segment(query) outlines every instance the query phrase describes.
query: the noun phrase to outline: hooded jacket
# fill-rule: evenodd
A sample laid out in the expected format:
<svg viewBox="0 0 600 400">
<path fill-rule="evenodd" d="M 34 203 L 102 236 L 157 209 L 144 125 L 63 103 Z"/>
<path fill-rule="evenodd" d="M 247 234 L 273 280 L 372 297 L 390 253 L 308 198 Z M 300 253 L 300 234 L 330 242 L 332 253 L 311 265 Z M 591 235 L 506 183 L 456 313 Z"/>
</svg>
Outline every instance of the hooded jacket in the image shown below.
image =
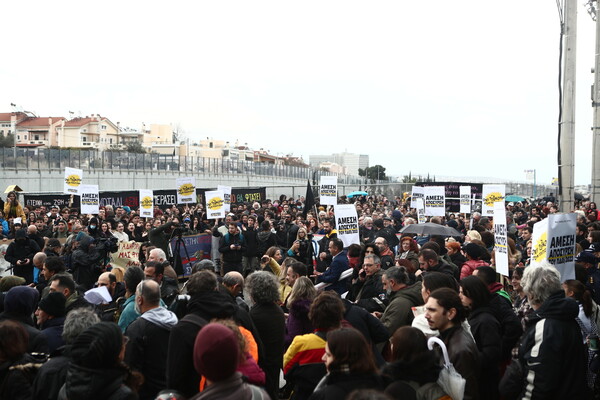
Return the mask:
<svg viewBox="0 0 600 400">
<path fill-rule="evenodd" d="M 98 263 L 104 255 L 95 249 L 90 249 L 91 244 L 95 241 L 89 236 L 85 235 L 81 240 L 78 248 L 73 252 L 71 261 L 73 270 L 73 277 L 77 283 L 87 290 L 91 289 L 96 281 L 100 274 L 100 268 Z"/>
<path fill-rule="evenodd" d="M 423 301 L 421 293 L 421 289 L 422 283 L 419 281 L 412 285 L 391 293 L 389 297 L 389 304 L 386 308 L 381 318 L 382 322 L 390 334 L 391 336 L 399 327 L 406 326 L 410 326 L 413 319 L 412 307 L 416 306 L 423 305 Z"/>
<path fill-rule="evenodd" d="M 212 291 L 193 294 L 188 304 L 188 313 L 193 315 L 182 318 L 170 331 L 167 361 L 167 387 L 179 391 L 188 398 L 197 393 L 201 379 L 194 366 L 193 357 L 194 342 L 197 334 L 201 328 L 214 318 L 231 318 L 235 312 L 235 305 L 223 294 L 217 291 Z"/>
<path fill-rule="evenodd" d="M 70 363 L 65 384 L 61 389 L 58 398 L 60 400 L 134 400 L 138 398 L 136 394 L 128 387 L 123 384 L 124 371 L 119 369 L 92 369 L 80 366 Z"/>
<path fill-rule="evenodd" d="M 529 321 L 519 349 L 519 358 L 522 364 L 526 381 L 519 399 L 585 399 L 587 394 L 586 374 L 587 354 L 582 339 L 581 331 L 575 319 L 579 312 L 579 307 L 573 299 L 566 298 L 562 290 L 550 296 L 531 317 Z"/>
<path fill-rule="evenodd" d="M 40 249 L 36 242 L 28 238 L 27 237 L 26 229 L 18 229 L 15 234 L 15 239 L 13 243 L 9 244 L 5 256 L 5 260 L 14 266 L 13 273 L 18 276 L 25 278 L 27 284 L 32 283 L 33 281 L 33 258 L 36 253 L 40 251 Z M 26 264 L 17 265 L 17 261 L 24 261 L 26 258 L 30 261 Z"/>
<path fill-rule="evenodd" d="M 177 318 L 174 313 L 162 307 L 158 307 L 145 312 L 128 327 L 125 334 L 130 340 L 126 348 L 125 361 L 131 368 L 140 372 L 144 375 L 144 382 L 139 392 L 140 399 L 154 399 L 159 391 L 166 387 L 166 367 L 165 360 L 167 359 L 168 343 L 171 330 L 177 323 Z"/>
</svg>

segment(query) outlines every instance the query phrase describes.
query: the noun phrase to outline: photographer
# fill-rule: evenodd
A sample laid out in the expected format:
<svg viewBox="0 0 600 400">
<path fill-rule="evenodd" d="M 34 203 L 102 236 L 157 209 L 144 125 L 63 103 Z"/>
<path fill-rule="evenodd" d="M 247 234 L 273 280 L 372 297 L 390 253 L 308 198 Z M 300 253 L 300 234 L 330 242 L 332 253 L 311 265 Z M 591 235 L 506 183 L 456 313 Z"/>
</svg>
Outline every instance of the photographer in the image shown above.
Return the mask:
<svg viewBox="0 0 600 400">
<path fill-rule="evenodd" d="M 291 247 L 287 252 L 287 257 L 292 257 L 298 261 L 306 265 L 312 265 L 311 248 L 311 237 L 307 234 L 307 230 L 304 228 L 299 228 L 296 239 L 293 243 Z"/>
<path fill-rule="evenodd" d="M 106 252 L 113 252 L 118 249 L 116 238 L 111 238 L 101 241 L 96 247 L 94 238 L 83 234 L 78 247 L 72 254 L 71 261 L 71 267 L 73 270 L 73 277 L 78 284 L 86 290 L 91 289 L 104 269 L 103 261 Z"/>
<path fill-rule="evenodd" d="M 36 242 L 28 238 L 27 237 L 27 232 L 23 229 L 18 229 L 15 234 L 15 240 L 7 248 L 5 256 L 5 260 L 11 264 L 14 269 L 13 274 L 24 278 L 27 284 L 33 283 L 33 257 L 40 249 Z"/>
<path fill-rule="evenodd" d="M 152 245 L 163 250 L 167 255 L 171 253 L 169 247 L 170 239 L 172 236 L 172 227 L 176 225 L 176 222 L 171 221 L 164 224 L 160 226 L 160 221 L 158 218 L 155 222 L 154 228 L 149 231 L 148 237 Z"/>
<path fill-rule="evenodd" d="M 222 271 L 223 275 L 231 271 L 236 271 L 242 273 L 242 259 L 243 255 L 246 250 L 246 244 L 243 235 L 239 232 L 237 224 L 230 222 L 228 225 L 228 232 L 220 239 L 219 246 L 219 251 L 222 255 Z"/>
</svg>

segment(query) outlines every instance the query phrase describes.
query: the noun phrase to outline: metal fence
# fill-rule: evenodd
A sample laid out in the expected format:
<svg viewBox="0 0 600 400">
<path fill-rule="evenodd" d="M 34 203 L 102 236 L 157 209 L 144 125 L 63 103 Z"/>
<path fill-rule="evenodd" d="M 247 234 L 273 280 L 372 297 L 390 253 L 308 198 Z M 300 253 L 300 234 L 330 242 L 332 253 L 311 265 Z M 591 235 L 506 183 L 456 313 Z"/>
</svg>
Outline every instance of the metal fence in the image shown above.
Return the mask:
<svg viewBox="0 0 600 400">
<path fill-rule="evenodd" d="M 165 171 L 185 173 L 268 176 L 318 180 L 321 175 L 337 175 L 339 184 L 364 184 L 365 179 L 360 177 L 333 173 L 312 168 L 239 160 L 235 160 L 155 154 L 118 152 L 91 150 L 47 149 L 17 149 L 15 158 L 14 148 L 0 148 L 0 166 L 4 169 L 27 170 L 62 170 L 66 167 L 76 168 L 85 170 L 116 171 Z"/>
</svg>

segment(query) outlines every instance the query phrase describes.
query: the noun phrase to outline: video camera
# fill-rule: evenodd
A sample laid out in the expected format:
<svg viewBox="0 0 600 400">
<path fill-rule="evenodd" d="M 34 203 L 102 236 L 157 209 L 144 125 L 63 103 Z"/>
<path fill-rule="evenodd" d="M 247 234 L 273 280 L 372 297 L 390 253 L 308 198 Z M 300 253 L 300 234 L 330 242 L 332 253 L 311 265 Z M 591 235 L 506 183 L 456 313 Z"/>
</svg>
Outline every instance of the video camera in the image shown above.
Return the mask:
<svg viewBox="0 0 600 400">
<path fill-rule="evenodd" d="M 95 247 L 99 250 L 105 250 L 108 252 L 113 253 L 117 251 L 118 251 L 118 239 L 115 237 L 110 237 L 108 238 L 102 238 L 98 239 L 98 245 Z"/>
</svg>

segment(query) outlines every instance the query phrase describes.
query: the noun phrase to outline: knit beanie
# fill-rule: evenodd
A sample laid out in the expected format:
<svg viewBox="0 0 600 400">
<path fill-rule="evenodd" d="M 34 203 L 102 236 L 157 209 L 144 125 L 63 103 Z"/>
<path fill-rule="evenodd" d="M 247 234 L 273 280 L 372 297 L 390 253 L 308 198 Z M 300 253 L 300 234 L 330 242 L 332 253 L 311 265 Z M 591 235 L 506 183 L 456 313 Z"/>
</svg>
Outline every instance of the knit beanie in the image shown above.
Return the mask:
<svg viewBox="0 0 600 400">
<path fill-rule="evenodd" d="M 0 279 L 0 292 L 4 293 L 8 291 L 13 287 L 24 285 L 27 281 L 23 278 L 15 275 L 7 275 Z"/>
<path fill-rule="evenodd" d="M 38 307 L 39 308 L 48 314 L 55 317 L 61 317 L 65 315 L 65 307 L 66 299 L 63 293 L 57 292 L 52 292 L 45 297 L 40 300 Z"/>
<path fill-rule="evenodd" d="M 474 243 L 469 243 L 463 247 L 463 249 L 467 254 L 470 258 L 475 260 L 480 259 L 483 255 L 483 249 L 481 246 Z"/>
<path fill-rule="evenodd" d="M 215 323 L 210 323 L 201 329 L 196 338 L 194 348 L 194 365 L 198 373 L 211 381 L 216 382 L 226 379 L 233 375 L 237 368 L 240 356 L 239 351 L 239 345 L 234 333 L 231 329 L 221 324 Z"/>
<path fill-rule="evenodd" d="M 71 347 L 71 355 L 73 362 L 77 365 L 89 368 L 98 369 L 104 369 L 114 367 L 117 363 L 123 344 L 123 336 L 120 329 L 117 324 L 110 322 L 101 322 L 91 326 L 77 337 Z"/>
<path fill-rule="evenodd" d="M 4 311 L 16 315 L 24 315 L 29 316 L 34 312 L 37 301 L 39 297 L 39 293 L 36 289 L 26 286 L 18 286 L 10 289 L 6 294 L 4 300 Z"/>
</svg>

